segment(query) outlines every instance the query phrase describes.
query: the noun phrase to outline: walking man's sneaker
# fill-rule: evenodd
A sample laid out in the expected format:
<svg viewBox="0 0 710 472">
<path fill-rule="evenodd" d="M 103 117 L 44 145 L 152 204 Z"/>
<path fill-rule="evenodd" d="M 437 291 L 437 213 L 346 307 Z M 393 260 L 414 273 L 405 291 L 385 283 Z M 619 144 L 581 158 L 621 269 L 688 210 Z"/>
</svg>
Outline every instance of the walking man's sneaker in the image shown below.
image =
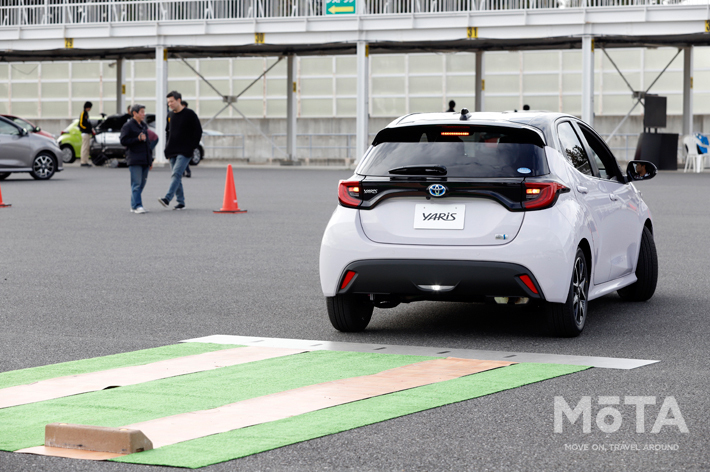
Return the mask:
<svg viewBox="0 0 710 472">
<path fill-rule="evenodd" d="M 147 212 L 143 207 L 138 207 L 132 212 L 139 214 L 143 214 Z"/>
<path fill-rule="evenodd" d="M 86 164 L 80 164 L 81 167 L 92 167 L 92 165 L 88 163 L 84 163 Z"/>
<path fill-rule="evenodd" d="M 166 208 L 170 207 L 169 206 L 169 202 L 167 199 L 163 198 L 159 198 L 158 200 L 161 205 Z"/>
<path fill-rule="evenodd" d="M 183 210 L 185 209 L 185 205 L 180 203 L 174 207 L 174 210 Z"/>
</svg>

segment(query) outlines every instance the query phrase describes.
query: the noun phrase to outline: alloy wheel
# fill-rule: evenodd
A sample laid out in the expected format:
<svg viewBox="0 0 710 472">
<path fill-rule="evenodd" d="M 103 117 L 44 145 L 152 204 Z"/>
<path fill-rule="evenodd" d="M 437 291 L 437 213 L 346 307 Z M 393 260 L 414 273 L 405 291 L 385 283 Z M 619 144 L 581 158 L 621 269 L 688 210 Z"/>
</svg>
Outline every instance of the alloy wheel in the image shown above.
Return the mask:
<svg viewBox="0 0 710 472">
<path fill-rule="evenodd" d="M 588 286 L 586 266 L 585 262 L 582 257 L 578 256 L 575 261 L 573 273 L 572 285 L 573 293 L 573 300 L 572 307 L 575 324 L 580 328 L 584 325 L 587 311 L 587 296 Z"/>
<path fill-rule="evenodd" d="M 35 158 L 33 164 L 33 168 L 34 172 L 39 178 L 44 179 L 50 177 L 54 172 L 54 162 L 52 158 L 46 155 L 40 155 Z"/>
<path fill-rule="evenodd" d="M 73 155 L 72 151 L 69 147 L 65 147 L 61 149 L 62 155 L 62 159 L 64 163 L 70 163 L 72 159 Z"/>
</svg>

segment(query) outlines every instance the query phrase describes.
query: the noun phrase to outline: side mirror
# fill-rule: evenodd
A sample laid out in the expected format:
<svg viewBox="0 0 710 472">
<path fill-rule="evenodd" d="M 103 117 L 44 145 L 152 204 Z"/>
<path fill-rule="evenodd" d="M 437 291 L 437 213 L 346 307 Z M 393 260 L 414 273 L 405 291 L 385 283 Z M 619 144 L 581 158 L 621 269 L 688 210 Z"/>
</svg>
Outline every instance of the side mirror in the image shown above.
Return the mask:
<svg viewBox="0 0 710 472">
<path fill-rule="evenodd" d="M 654 177 L 658 171 L 656 165 L 648 161 L 635 160 L 629 162 L 626 170 L 626 174 L 629 181 L 635 181 L 648 180 Z"/>
<path fill-rule="evenodd" d="M 28 135 L 28 131 L 23 128 L 20 128 L 19 131 L 20 136 L 23 137 Z"/>
<path fill-rule="evenodd" d="M 34 129 L 34 132 L 40 132 L 41 130 L 42 129 L 38 126 L 37 125 Z"/>
</svg>

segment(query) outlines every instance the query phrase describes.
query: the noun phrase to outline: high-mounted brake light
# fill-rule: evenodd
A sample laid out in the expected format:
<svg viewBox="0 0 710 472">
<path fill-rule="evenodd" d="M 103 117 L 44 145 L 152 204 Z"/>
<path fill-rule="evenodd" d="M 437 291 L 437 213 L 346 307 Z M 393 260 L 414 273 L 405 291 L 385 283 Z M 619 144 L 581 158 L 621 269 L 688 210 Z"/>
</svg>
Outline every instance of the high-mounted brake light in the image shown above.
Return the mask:
<svg viewBox="0 0 710 472">
<path fill-rule="evenodd" d="M 559 194 L 569 192 L 569 188 L 558 182 L 524 182 L 525 192 L 525 200 L 521 203 L 526 210 L 534 210 L 547 208 L 554 205 Z"/>
<path fill-rule="evenodd" d="M 362 201 L 360 197 L 360 186 L 361 182 L 357 181 L 340 181 L 338 191 L 338 196 L 340 204 L 346 207 L 355 208 L 359 207 Z"/>
<path fill-rule="evenodd" d="M 446 132 L 441 132 L 441 136 L 469 136 L 470 133 L 469 132 L 449 131 L 444 131 Z"/>
</svg>

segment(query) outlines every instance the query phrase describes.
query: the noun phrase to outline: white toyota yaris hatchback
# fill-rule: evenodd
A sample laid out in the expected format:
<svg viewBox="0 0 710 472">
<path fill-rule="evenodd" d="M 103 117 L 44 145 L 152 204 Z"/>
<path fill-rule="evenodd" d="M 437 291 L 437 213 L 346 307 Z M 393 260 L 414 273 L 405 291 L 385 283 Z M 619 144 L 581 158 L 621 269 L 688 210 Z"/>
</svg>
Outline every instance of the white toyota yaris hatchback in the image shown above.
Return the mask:
<svg viewBox="0 0 710 472">
<path fill-rule="evenodd" d="M 415 114 L 399 118 L 379 132 L 350 179 L 339 183 L 339 203 L 323 235 L 320 256 L 320 279 L 331 323 L 340 331 L 364 331 L 375 307 L 384 308 L 421 300 L 456 301 L 494 301 L 498 303 L 537 303 L 545 307 L 551 331 L 558 336 L 576 336 L 583 332 L 589 301 L 615 291 L 626 300 L 647 301 L 654 293 L 658 276 L 652 214 L 631 181 L 651 179 L 657 171 L 653 163 L 633 160 L 623 174 L 606 144 L 590 126 L 572 116 L 556 113 L 470 113 L 465 108 L 459 113 Z"/>
</svg>

